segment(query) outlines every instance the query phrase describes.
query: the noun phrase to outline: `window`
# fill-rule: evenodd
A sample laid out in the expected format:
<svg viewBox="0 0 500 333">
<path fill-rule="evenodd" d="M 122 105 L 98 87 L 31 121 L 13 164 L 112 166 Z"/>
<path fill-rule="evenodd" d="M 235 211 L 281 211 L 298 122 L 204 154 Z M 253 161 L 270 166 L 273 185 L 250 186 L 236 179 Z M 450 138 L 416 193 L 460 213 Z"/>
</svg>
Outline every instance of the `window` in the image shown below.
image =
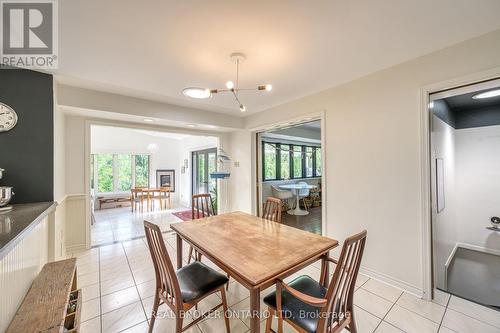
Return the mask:
<svg viewBox="0 0 500 333">
<path fill-rule="evenodd" d="M 132 185 L 132 155 L 117 155 L 118 165 L 118 187 L 119 191 L 127 191 L 131 189 Z"/>
<path fill-rule="evenodd" d="M 264 143 L 264 150 L 263 155 L 264 153 L 263 160 L 264 168 L 263 172 L 264 180 L 273 180 L 277 179 L 277 167 L 276 160 L 277 162 L 276 154 L 277 150 L 275 144 Z"/>
<path fill-rule="evenodd" d="M 321 177 L 321 148 L 312 146 L 300 145 L 293 145 L 270 142 L 263 142 L 262 149 L 262 161 L 263 181 L 278 180 L 299 179 L 304 178 Z"/>
<path fill-rule="evenodd" d="M 113 154 L 101 154 L 97 156 L 96 162 L 97 166 L 97 177 L 95 177 L 97 180 L 97 191 L 102 193 L 105 192 L 112 192 L 114 187 L 113 166 Z"/>
<path fill-rule="evenodd" d="M 285 180 L 290 179 L 290 146 L 281 144 L 280 147 L 280 175 L 279 179 L 281 179 Z"/>
<path fill-rule="evenodd" d="M 321 176 L 322 172 L 321 165 L 322 167 L 321 160 L 321 147 L 320 149 L 319 147 L 315 149 L 315 168 L 316 176 Z"/>
<path fill-rule="evenodd" d="M 313 171 L 313 147 L 305 147 L 305 154 L 304 158 L 305 162 L 305 169 L 306 177 L 313 177 L 314 172 Z"/>
<path fill-rule="evenodd" d="M 91 175 L 92 186 L 98 193 L 121 192 L 129 191 L 134 187 L 149 187 L 149 155 L 113 154 L 95 154 L 92 156 L 91 167 L 93 171 Z"/>
<path fill-rule="evenodd" d="M 302 153 L 302 146 L 293 146 L 293 178 L 303 178 L 302 169 L 302 162 L 303 158 Z"/>
<path fill-rule="evenodd" d="M 135 155 L 135 187 L 149 187 L 149 155 Z"/>
</svg>

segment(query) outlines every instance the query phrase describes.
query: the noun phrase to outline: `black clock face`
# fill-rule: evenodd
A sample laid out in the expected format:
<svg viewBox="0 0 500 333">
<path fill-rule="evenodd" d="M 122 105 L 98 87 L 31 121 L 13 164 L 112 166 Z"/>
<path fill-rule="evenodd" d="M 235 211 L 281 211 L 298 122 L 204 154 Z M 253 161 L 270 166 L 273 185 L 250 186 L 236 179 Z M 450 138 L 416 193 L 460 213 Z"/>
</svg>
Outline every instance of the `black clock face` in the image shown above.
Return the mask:
<svg viewBox="0 0 500 333">
<path fill-rule="evenodd" d="M 10 107 L 6 104 L 0 103 L 0 132 L 4 132 L 8 131 L 12 129 L 16 126 L 18 119 L 16 112 Z"/>
</svg>

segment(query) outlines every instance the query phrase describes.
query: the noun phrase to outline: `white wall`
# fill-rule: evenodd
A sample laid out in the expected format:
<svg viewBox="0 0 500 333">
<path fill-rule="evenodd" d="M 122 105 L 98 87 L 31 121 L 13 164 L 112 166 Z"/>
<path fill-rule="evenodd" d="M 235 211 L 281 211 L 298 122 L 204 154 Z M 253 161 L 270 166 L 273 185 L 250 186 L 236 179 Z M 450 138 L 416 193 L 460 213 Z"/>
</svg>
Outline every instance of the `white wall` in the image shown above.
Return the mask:
<svg viewBox="0 0 500 333">
<path fill-rule="evenodd" d="M 423 242 L 421 181 L 422 173 L 422 159 L 420 145 L 421 87 L 494 68 L 500 66 L 500 30 L 387 69 L 334 88 L 250 116 L 244 120 L 248 129 L 313 113 L 326 109 L 325 130 L 326 144 L 326 192 L 327 226 L 328 236 L 341 240 L 363 229 L 368 229 L 368 238 L 363 263 L 363 271 L 414 292 L 422 292 L 423 284 Z M 249 184 L 252 178 L 252 169 L 241 170 L 237 179 L 232 180 L 239 184 Z M 243 140 L 246 130 L 239 134 L 231 134 L 237 143 L 248 147 L 237 148 L 248 153 L 252 139 Z M 234 208 L 246 208 L 252 203 L 243 199 L 237 199 Z M 239 156 L 241 164 L 252 163 L 252 157 L 250 153 L 247 157 Z"/>
<path fill-rule="evenodd" d="M 180 145 L 184 139 L 182 135 L 167 137 L 148 135 L 143 131 L 132 129 L 118 127 L 100 126 L 91 126 L 91 153 L 115 153 L 138 154 L 146 154 L 150 155 L 150 187 L 156 187 L 156 170 L 167 169 L 171 169 L 175 170 L 175 178 L 176 190 L 172 195 L 172 200 L 175 205 L 179 203 L 180 173 Z M 158 150 L 152 152 L 147 149 L 150 144 L 157 145 Z"/>
<path fill-rule="evenodd" d="M 431 160 L 432 176 L 432 190 L 433 196 L 436 192 L 436 178 L 435 180 L 436 168 L 435 159 L 439 158 L 443 159 L 444 167 L 444 180 L 445 208 L 438 214 L 434 199 L 433 216 L 433 249 L 436 284 L 440 289 L 446 289 L 445 274 L 445 263 L 450 256 L 458 240 L 457 216 L 456 193 L 455 179 L 456 179 L 455 168 L 455 129 L 437 117 L 432 115 L 432 152 L 433 156 Z"/>
<path fill-rule="evenodd" d="M 487 230 L 485 226 L 491 226 L 490 221 L 491 216 L 500 216 L 500 126 L 482 127 L 456 130 L 456 175 L 457 195 L 456 224 L 459 235 L 459 242 L 500 251 L 500 233 Z"/>
<path fill-rule="evenodd" d="M 253 158 L 255 157 L 255 153 L 252 149 L 252 135 L 250 131 L 245 130 L 239 131 L 231 132 L 229 137 L 230 145 L 230 154 L 233 161 L 231 177 L 229 181 L 229 197 L 231 198 L 230 205 L 232 211 L 242 211 L 248 213 L 252 213 L 252 202 L 256 196 L 256 191 L 255 184 L 252 184 L 251 177 L 253 171 L 255 170 Z"/>
</svg>

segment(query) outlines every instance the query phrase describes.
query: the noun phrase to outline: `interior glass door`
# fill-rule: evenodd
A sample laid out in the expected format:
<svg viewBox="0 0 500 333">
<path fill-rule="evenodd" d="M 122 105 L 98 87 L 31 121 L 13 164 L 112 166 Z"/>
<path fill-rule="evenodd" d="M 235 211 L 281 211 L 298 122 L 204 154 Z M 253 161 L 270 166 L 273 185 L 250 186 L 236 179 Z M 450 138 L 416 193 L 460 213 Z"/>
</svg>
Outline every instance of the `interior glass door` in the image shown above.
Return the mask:
<svg viewBox="0 0 500 333">
<path fill-rule="evenodd" d="M 216 147 L 211 149 L 201 150 L 192 152 L 192 180 L 193 178 L 192 187 L 192 194 L 201 194 L 208 193 L 212 195 L 212 199 L 215 201 L 217 197 L 217 180 L 211 178 L 210 174 L 217 171 L 217 151 Z"/>
</svg>

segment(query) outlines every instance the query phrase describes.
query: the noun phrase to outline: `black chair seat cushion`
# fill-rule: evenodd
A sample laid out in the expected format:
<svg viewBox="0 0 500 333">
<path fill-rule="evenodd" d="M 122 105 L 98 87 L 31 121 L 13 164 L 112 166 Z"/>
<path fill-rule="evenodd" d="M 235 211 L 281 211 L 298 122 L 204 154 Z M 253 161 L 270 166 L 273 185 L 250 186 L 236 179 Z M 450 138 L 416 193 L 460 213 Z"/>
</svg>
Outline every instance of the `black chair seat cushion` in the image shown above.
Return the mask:
<svg viewBox="0 0 500 333">
<path fill-rule="evenodd" d="M 310 333 L 315 333 L 317 328 L 321 313 L 321 308 L 309 305 L 301 301 L 283 289 L 282 294 L 282 303 L 283 317 L 287 318 Z M 309 276 L 304 275 L 295 279 L 288 284 L 290 287 L 310 296 L 318 298 L 325 298 L 327 290 L 317 282 Z M 276 310 L 276 293 L 274 292 L 264 298 L 264 302 L 269 306 Z"/>
<path fill-rule="evenodd" d="M 176 272 L 183 300 L 186 303 L 201 297 L 219 288 L 228 282 L 227 276 L 220 273 L 198 261 L 194 261 L 178 270 Z"/>
</svg>

